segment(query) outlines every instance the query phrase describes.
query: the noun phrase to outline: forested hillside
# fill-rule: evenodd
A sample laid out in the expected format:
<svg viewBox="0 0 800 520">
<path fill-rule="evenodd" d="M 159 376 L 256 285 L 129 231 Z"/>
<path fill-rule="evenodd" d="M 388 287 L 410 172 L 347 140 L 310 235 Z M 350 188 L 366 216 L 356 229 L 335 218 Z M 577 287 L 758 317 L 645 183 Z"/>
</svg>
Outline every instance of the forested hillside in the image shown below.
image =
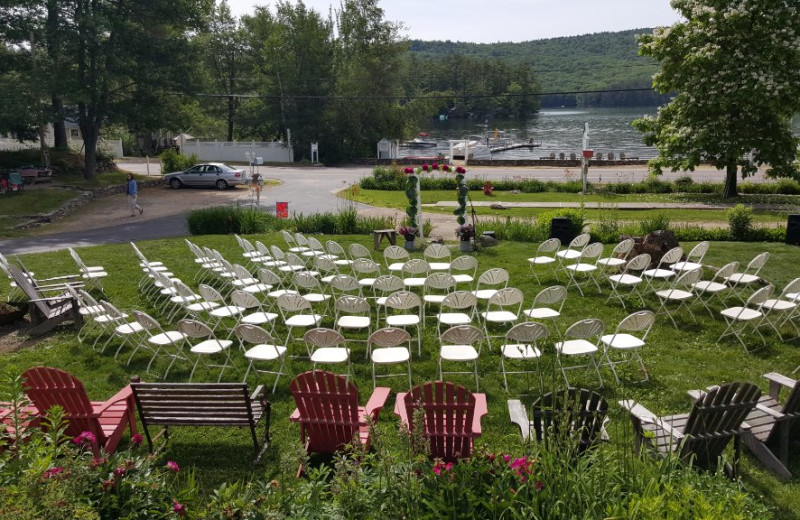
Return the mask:
<svg viewBox="0 0 800 520">
<path fill-rule="evenodd" d="M 415 58 L 423 61 L 430 60 L 435 61 L 467 57 L 500 60 L 531 67 L 533 77 L 541 93 L 564 92 L 581 92 L 597 90 L 609 90 L 650 88 L 657 66 L 653 60 L 638 55 L 635 34 L 652 32 L 652 29 L 636 29 L 620 32 L 605 32 L 579 36 L 554 38 L 516 43 L 503 43 L 483 44 L 447 41 L 412 41 L 410 51 Z M 584 94 L 543 95 L 540 101 L 542 106 L 637 106 L 662 103 L 665 98 L 650 91 L 629 91 L 601 94 L 588 93 Z"/>
</svg>

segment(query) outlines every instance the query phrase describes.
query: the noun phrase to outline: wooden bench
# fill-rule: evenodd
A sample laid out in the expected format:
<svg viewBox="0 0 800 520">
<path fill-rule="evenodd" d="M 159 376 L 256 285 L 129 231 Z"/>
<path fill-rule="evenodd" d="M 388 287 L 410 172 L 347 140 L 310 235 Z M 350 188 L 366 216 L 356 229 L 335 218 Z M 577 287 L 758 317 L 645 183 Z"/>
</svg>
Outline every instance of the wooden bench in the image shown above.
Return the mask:
<svg viewBox="0 0 800 520">
<path fill-rule="evenodd" d="M 391 245 L 396 245 L 396 238 L 397 234 L 396 230 L 392 229 L 383 229 L 381 230 L 373 230 L 374 246 L 374 250 L 378 251 L 380 249 L 380 245 L 384 237 L 387 238 Z"/>
<path fill-rule="evenodd" d="M 168 426 L 225 426 L 248 427 L 251 433 L 257 462 L 269 446 L 271 405 L 263 391 L 263 385 L 259 385 L 251 395 L 245 383 L 142 383 L 134 376 L 131 386 L 141 422 L 151 453 L 153 449 L 153 440 L 162 434 L 168 439 Z M 257 424 L 263 415 L 265 422 L 263 445 L 260 450 L 256 429 Z M 152 438 L 149 431 L 149 426 L 158 425 L 165 427 L 156 437 Z"/>
</svg>

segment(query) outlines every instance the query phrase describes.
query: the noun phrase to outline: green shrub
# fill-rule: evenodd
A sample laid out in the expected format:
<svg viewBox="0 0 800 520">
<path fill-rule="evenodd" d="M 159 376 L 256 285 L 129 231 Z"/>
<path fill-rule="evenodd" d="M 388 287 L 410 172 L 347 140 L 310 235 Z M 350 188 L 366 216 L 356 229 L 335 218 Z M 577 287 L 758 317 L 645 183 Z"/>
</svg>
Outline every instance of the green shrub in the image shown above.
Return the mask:
<svg viewBox="0 0 800 520">
<path fill-rule="evenodd" d="M 159 155 L 162 162 L 162 172 L 167 173 L 186 170 L 198 163 L 198 159 L 196 155 L 186 156 L 175 151 L 174 149 L 168 148 Z"/>
<path fill-rule="evenodd" d="M 494 231 L 498 239 L 522 242 L 540 242 L 546 240 L 550 235 L 552 218 L 569 218 L 571 222 L 571 232 L 577 235 L 582 232 L 584 227 L 583 211 L 574 209 L 563 209 L 554 211 L 541 213 L 535 220 L 516 219 L 510 217 L 481 220 L 481 228 Z"/>
<path fill-rule="evenodd" d="M 731 235 L 734 240 L 745 240 L 747 236 L 751 233 L 753 216 L 751 207 L 747 207 L 741 204 L 738 204 L 727 211 L 727 218 Z"/>
<path fill-rule="evenodd" d="M 677 192 L 690 192 L 691 188 L 694 183 L 694 181 L 692 177 L 688 175 L 684 175 L 675 180 L 674 183 Z"/>
<path fill-rule="evenodd" d="M 640 233 L 644 235 L 660 230 L 668 230 L 670 227 L 670 219 L 666 213 L 661 212 L 654 216 L 649 218 L 644 218 L 640 223 Z"/>
<path fill-rule="evenodd" d="M 249 234 L 262 233 L 272 230 L 282 229 L 288 226 L 287 221 L 253 208 L 242 208 L 234 206 L 215 206 L 192 211 L 187 218 L 189 230 L 192 235 L 219 234 Z"/>
<path fill-rule="evenodd" d="M 621 230 L 617 214 L 617 213 L 613 211 L 608 213 L 602 212 L 598 223 L 591 227 L 592 240 L 607 243 L 618 242 L 621 234 Z"/>
</svg>

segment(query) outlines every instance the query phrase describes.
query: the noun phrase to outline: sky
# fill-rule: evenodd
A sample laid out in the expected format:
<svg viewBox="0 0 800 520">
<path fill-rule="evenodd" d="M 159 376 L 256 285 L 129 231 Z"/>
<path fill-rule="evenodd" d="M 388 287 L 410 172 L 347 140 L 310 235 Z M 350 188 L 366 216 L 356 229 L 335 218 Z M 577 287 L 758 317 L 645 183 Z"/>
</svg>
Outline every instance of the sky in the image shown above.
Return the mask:
<svg viewBox="0 0 800 520">
<path fill-rule="evenodd" d="M 404 23 L 406 28 L 404 34 L 411 39 L 460 41 L 483 43 L 528 41 L 563 36 L 671 25 L 681 18 L 669 5 L 669 0 L 408 0 L 380 0 L 379 5 L 384 11 L 386 20 Z M 252 14 L 256 5 L 273 7 L 276 2 L 266 0 L 227 0 L 234 15 Z M 304 0 L 305 5 L 327 16 L 330 6 L 339 7 L 340 0 Z"/>
</svg>

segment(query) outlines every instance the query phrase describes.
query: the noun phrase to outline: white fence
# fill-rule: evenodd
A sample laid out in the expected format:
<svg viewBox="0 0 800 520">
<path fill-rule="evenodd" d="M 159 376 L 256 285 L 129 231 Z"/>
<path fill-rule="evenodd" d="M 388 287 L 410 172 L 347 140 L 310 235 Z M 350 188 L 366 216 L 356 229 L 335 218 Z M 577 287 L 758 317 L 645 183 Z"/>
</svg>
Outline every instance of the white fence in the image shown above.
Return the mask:
<svg viewBox="0 0 800 520">
<path fill-rule="evenodd" d="M 187 155 L 195 154 L 200 161 L 217 161 L 222 162 L 229 161 L 248 162 L 248 154 L 257 157 L 262 157 L 264 162 L 277 163 L 294 163 L 293 148 L 285 143 L 281 142 L 229 142 L 189 140 L 183 143 L 182 152 Z"/>
<path fill-rule="evenodd" d="M 15 139 L 0 138 L 0 151 L 12 151 L 28 149 L 40 149 L 40 143 L 27 141 L 25 142 L 20 142 Z M 123 157 L 123 151 L 121 138 L 116 140 L 102 140 L 97 143 L 97 150 L 104 150 L 108 152 L 115 158 L 119 158 Z M 67 141 L 69 148 L 76 152 L 83 153 L 84 149 L 84 144 L 82 140 L 76 139 L 69 139 Z M 51 137 L 46 137 L 45 142 L 48 146 L 53 147 L 53 141 Z"/>
</svg>

